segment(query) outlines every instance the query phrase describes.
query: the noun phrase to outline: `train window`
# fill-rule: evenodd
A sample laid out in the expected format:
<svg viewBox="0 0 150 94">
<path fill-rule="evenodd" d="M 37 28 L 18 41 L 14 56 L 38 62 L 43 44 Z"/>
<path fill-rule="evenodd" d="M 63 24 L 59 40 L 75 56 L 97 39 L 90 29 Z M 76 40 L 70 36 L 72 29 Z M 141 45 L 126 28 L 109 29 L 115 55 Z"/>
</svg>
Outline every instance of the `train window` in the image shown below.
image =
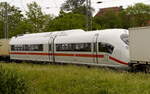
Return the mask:
<svg viewBox="0 0 150 94">
<path fill-rule="evenodd" d="M 29 45 L 24 45 L 24 51 L 29 51 Z"/>
<path fill-rule="evenodd" d="M 91 51 L 91 43 L 79 43 L 74 45 L 75 47 L 74 46 L 74 51 L 76 51 L 87 52 Z"/>
<path fill-rule="evenodd" d="M 21 51 L 22 49 L 22 45 L 11 45 L 11 50 L 14 51 Z"/>
<path fill-rule="evenodd" d="M 41 44 L 35 44 L 33 45 L 11 45 L 11 50 L 14 51 L 43 51 L 43 45 Z"/>
<path fill-rule="evenodd" d="M 56 44 L 56 50 L 59 51 L 72 51 L 72 49 L 71 44 Z"/>
<path fill-rule="evenodd" d="M 122 34 L 120 37 L 123 42 L 128 45 L 129 45 L 128 34 Z"/>
<path fill-rule="evenodd" d="M 114 46 L 113 46 L 110 44 L 101 42 L 99 43 L 98 44 L 99 48 L 99 52 L 104 52 L 112 54 L 113 50 L 114 50 Z"/>
<path fill-rule="evenodd" d="M 91 51 L 91 43 L 73 43 L 71 44 L 56 44 L 56 51 L 74 51 L 87 52 Z"/>
<path fill-rule="evenodd" d="M 32 45 L 32 51 L 43 51 L 43 45 L 41 44 L 37 44 L 39 45 Z"/>
<path fill-rule="evenodd" d="M 11 50 L 14 51 L 15 50 L 15 46 L 13 45 L 11 45 Z"/>
</svg>

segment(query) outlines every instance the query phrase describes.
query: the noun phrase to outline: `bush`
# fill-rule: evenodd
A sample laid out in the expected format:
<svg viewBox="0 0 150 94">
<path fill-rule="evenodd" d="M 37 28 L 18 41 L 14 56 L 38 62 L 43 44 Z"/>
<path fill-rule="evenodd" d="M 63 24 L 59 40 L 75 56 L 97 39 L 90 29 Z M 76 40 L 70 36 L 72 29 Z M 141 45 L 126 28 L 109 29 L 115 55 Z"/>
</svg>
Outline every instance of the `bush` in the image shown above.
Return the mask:
<svg viewBox="0 0 150 94">
<path fill-rule="evenodd" d="M 23 79 L 24 78 L 20 76 L 22 75 L 18 75 L 14 70 L 6 69 L 2 68 L 2 65 L 0 68 L 0 94 L 26 94 L 28 90 L 26 83 L 27 82 Z"/>
</svg>

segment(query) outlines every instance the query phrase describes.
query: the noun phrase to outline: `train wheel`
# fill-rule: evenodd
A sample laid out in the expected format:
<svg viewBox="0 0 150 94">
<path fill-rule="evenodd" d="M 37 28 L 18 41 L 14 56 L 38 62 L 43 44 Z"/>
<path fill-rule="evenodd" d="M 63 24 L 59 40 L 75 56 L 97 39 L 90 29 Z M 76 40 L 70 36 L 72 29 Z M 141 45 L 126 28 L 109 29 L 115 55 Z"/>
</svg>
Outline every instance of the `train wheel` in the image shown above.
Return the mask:
<svg viewBox="0 0 150 94">
<path fill-rule="evenodd" d="M 150 73 L 150 65 L 145 65 L 145 73 Z"/>
</svg>

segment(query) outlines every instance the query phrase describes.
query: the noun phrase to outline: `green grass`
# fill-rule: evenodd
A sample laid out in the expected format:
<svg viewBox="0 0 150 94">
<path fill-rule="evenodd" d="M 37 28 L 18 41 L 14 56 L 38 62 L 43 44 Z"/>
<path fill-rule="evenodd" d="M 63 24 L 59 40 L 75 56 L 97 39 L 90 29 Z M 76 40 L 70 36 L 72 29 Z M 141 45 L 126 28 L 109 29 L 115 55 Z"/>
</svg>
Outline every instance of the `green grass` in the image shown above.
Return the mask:
<svg viewBox="0 0 150 94">
<path fill-rule="evenodd" d="M 138 73 L 134 74 L 134 73 L 121 72 L 117 72 L 110 70 L 103 69 L 97 68 L 89 68 L 76 66 L 72 66 L 50 65 L 46 65 L 26 64 L 12 64 L 0 63 L 1 64 L 3 68 L 15 70 L 18 73 L 24 76 L 24 77 L 27 81 L 29 88 L 30 86 L 31 92 L 33 94 L 150 94 L 150 74 Z"/>
</svg>

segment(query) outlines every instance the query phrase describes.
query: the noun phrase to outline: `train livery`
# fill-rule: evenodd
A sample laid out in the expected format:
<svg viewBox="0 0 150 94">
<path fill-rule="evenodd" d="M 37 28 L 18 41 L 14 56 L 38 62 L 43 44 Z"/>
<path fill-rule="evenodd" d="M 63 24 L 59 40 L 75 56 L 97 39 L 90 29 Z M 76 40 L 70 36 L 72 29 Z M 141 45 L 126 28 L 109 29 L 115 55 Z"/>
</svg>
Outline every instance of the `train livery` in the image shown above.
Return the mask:
<svg viewBox="0 0 150 94">
<path fill-rule="evenodd" d="M 100 30 L 85 32 L 84 30 L 76 29 L 74 30 L 70 30 L 55 32 L 38 33 L 30 34 L 26 34 L 18 36 L 13 37 L 10 41 L 9 43 L 10 47 L 10 51 L 9 52 L 11 61 L 12 60 L 21 60 L 26 61 L 24 60 L 31 61 L 49 62 L 70 63 L 79 64 L 94 65 L 98 66 L 119 67 L 128 67 L 129 58 L 128 39 L 128 30 L 122 29 L 112 29 Z"/>
</svg>

